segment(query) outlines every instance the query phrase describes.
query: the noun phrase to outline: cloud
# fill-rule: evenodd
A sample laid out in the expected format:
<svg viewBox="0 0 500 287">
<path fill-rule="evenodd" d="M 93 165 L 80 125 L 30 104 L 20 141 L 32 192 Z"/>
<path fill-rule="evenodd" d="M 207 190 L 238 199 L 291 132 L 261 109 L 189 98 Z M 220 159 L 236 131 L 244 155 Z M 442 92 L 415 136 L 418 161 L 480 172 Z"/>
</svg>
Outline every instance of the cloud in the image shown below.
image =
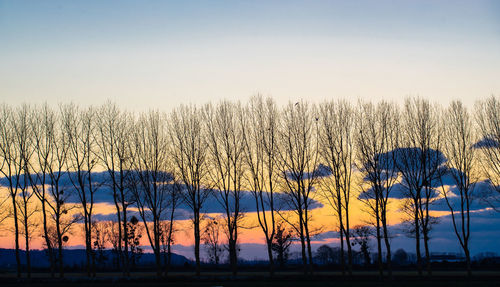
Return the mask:
<svg viewBox="0 0 500 287">
<path fill-rule="evenodd" d="M 314 238 L 314 240 L 320 240 L 335 239 L 340 237 L 340 233 L 337 231 L 328 231 L 317 234 Z"/>
<path fill-rule="evenodd" d="M 312 172 L 307 172 L 301 175 L 294 174 L 294 173 L 290 171 L 286 172 L 286 174 L 287 178 L 291 180 L 296 181 L 300 178 L 305 179 L 326 177 L 332 175 L 332 169 L 328 166 L 323 164 L 319 164 Z"/>
<path fill-rule="evenodd" d="M 110 174 L 106 171 L 100 172 L 91 172 L 92 186 L 95 190 L 94 199 L 95 204 L 104 203 L 114 204 L 113 193 Z M 67 172 L 62 174 L 61 178 L 59 182 L 60 191 L 64 192 L 65 198 L 65 202 L 69 204 L 76 204 L 80 203 L 79 195 L 72 182 L 76 180 L 76 172 Z M 204 213 L 221 213 L 225 212 L 217 198 L 218 190 L 213 190 L 213 196 L 209 196 L 205 202 L 202 211 Z M 251 191 L 241 191 L 240 207 L 243 212 L 256 212 L 255 200 Z M 191 210 L 185 202 L 181 202 L 177 209 L 176 215 L 176 219 L 189 219 L 191 215 Z M 292 208 L 286 204 L 287 201 L 283 194 L 275 193 L 275 207 L 279 207 L 283 210 L 288 210 Z M 315 200 L 311 199 L 310 204 L 311 209 L 322 207 L 322 204 Z M 104 220 L 111 219 L 115 216 L 112 214 L 102 214 L 96 217 Z M 0 178 L 0 185 L 8 186 L 8 182 L 6 178 Z M 161 177 L 168 179 L 172 175 L 165 173 Z M 24 174 L 19 181 L 24 183 Z M 267 197 L 268 193 L 262 196 Z M 36 177 L 33 173 L 32 178 Z M 48 178 L 47 183 L 50 183 Z"/>
<path fill-rule="evenodd" d="M 406 148 L 397 148 L 391 151 L 384 153 L 376 154 L 374 159 L 378 161 L 380 167 L 384 168 L 387 171 L 398 172 L 402 171 L 409 172 L 420 169 L 422 163 L 418 159 L 424 156 L 428 159 L 426 165 L 431 167 L 435 166 L 439 166 L 446 162 L 447 160 L 443 153 L 439 150 L 431 149 L 424 153 L 421 148 L 413 147 Z M 365 170 L 369 170 L 369 168 L 365 168 Z"/>
<path fill-rule="evenodd" d="M 471 227 L 470 248 L 473 255 L 478 253 L 487 251 L 500 252 L 500 247 L 497 243 L 498 238 L 500 238 L 500 229 L 497 228 L 500 226 L 500 213 L 488 208 L 489 209 L 482 209 L 471 212 Z M 438 223 L 433 226 L 431 231 L 429 245 L 431 252 L 457 252 L 461 253 L 462 251 L 455 233 L 453 229 L 451 215 L 440 216 Z M 391 246 L 394 250 L 398 248 L 403 248 L 407 251 L 415 252 L 415 240 L 406 236 L 405 231 L 406 228 L 404 224 L 397 224 L 392 226 L 392 234 L 397 235 L 391 239 Z"/>
<path fill-rule="evenodd" d="M 473 145 L 473 148 L 479 149 L 482 148 L 500 148 L 500 144 L 497 139 L 496 139 L 491 136 L 487 136 L 477 142 Z"/>
<path fill-rule="evenodd" d="M 487 180 L 476 183 L 471 194 L 472 198 L 470 209 L 471 211 L 484 209 L 490 207 L 496 208 L 496 209 L 500 208 L 500 194 L 496 193 L 494 187 L 489 180 Z M 450 185 L 447 191 L 448 197 L 448 201 L 454 210 L 459 211 L 461 202 L 460 191 L 456 185 Z M 448 211 L 450 210 L 443 196 L 432 203 L 431 210 L 438 211 Z"/>
</svg>

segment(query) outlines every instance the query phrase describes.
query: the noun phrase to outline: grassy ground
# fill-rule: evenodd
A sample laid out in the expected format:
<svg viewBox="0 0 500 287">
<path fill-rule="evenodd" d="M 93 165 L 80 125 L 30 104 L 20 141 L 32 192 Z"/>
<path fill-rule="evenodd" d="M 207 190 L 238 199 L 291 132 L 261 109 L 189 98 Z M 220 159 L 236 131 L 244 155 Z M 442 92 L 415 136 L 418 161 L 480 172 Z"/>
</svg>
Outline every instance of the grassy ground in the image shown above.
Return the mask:
<svg viewBox="0 0 500 287">
<path fill-rule="evenodd" d="M 440 277 L 466 277 L 466 271 L 443 271 L 433 271 L 433 276 Z M 238 271 L 238 277 L 269 277 L 269 273 L 266 271 Z M 500 269 L 498 270 L 473 270 L 473 277 L 500 276 Z M 209 277 L 213 276 L 224 277 L 231 277 L 232 273 L 228 271 L 202 271 L 202 277 Z M 96 278 L 101 279 L 118 278 L 122 277 L 122 272 L 101 272 L 96 274 Z M 170 272 L 168 277 L 177 278 L 190 278 L 195 276 L 195 272 L 184 271 L 182 272 Z M 131 272 L 131 278 L 156 278 L 156 272 Z M 303 275 L 302 271 L 277 271 L 275 274 L 276 277 L 299 276 Z M 325 276 L 340 277 L 342 275 L 340 271 L 315 271 L 314 275 L 321 277 Z M 65 272 L 65 277 L 69 279 L 88 278 L 85 272 Z M 353 277 L 377 276 L 379 271 L 353 271 Z M 417 276 L 417 271 L 394 271 L 394 276 L 401 276 L 405 277 L 412 276 Z M 46 272 L 32 272 L 32 278 L 50 278 L 50 274 Z M 16 274 L 13 272 L 7 273 L 0 273 L 0 278 L 15 278 Z"/>
<path fill-rule="evenodd" d="M 71 286 L 78 287 L 96 286 L 99 287 L 124 286 L 124 287 L 167 286 L 178 287 L 176 286 L 209 287 L 248 287 L 252 286 L 265 287 L 271 286 L 282 287 L 289 287 L 293 286 L 304 287 L 321 287 L 325 286 L 346 287 L 376 287 L 381 286 L 396 287 L 423 287 L 421 286 L 430 287 L 446 287 L 450 286 L 455 287 L 495 287 L 499 286 L 499 282 L 458 282 L 454 281 L 446 282 L 425 281 L 413 282 L 394 282 L 390 283 L 386 282 L 379 282 L 375 283 L 371 282 L 295 282 L 291 283 L 287 282 L 247 281 L 240 282 L 175 282 L 169 283 L 165 282 L 143 283 L 135 282 L 106 284 L 102 283 L 88 282 L 71 283 Z M 25 283 L 18 284 L 8 283 L 1 286 L 33 286 L 46 287 L 50 286 L 59 287 L 68 286 L 60 283 L 33 283 L 29 284 Z"/>
<path fill-rule="evenodd" d="M 15 274 L 0 274 L 0 286 L 33 286 L 46 287 L 50 286 L 59 287 L 84 287 L 88 286 L 109 287 L 119 286 L 123 287 L 190 286 L 194 287 L 209 286 L 240 287 L 253 286 L 264 287 L 268 286 L 289 287 L 295 286 L 314 287 L 318 286 L 353 287 L 393 286 L 404 287 L 431 287 L 438 286 L 463 287 L 467 286 L 480 287 L 500 286 L 500 271 L 476 271 L 470 279 L 466 278 L 465 273 L 458 271 L 435 271 L 431 279 L 418 278 L 415 272 L 403 271 L 396 271 L 394 275 L 394 281 L 382 281 L 378 279 L 376 272 L 356 272 L 352 278 L 342 277 L 339 272 L 316 272 L 313 277 L 303 277 L 300 272 L 278 272 L 273 278 L 269 278 L 267 272 L 240 272 L 235 278 L 228 272 L 205 272 L 199 278 L 190 272 L 172 272 L 168 279 L 156 279 L 155 274 L 147 272 L 132 274 L 131 278 L 127 280 L 121 279 L 121 273 L 98 273 L 95 279 L 88 279 L 85 274 L 77 273 L 68 273 L 63 281 L 50 279 L 50 275 L 45 273 L 34 273 L 31 279 L 16 280 Z"/>
</svg>

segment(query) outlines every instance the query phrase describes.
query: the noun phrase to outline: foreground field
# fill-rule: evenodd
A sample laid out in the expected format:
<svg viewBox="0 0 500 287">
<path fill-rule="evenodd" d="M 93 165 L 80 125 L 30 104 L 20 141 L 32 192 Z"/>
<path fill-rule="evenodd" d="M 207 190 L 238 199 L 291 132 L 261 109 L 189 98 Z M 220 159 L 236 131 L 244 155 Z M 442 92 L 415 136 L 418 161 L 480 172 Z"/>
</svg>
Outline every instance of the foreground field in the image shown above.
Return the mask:
<svg viewBox="0 0 500 287">
<path fill-rule="evenodd" d="M 64 279 L 51 279 L 47 273 L 34 273 L 31 279 L 23 278 L 19 280 L 15 278 L 14 274 L 0 274 L 1 286 L 38 286 L 73 287 L 98 286 L 106 287 L 117 286 L 131 287 L 162 286 L 190 286 L 194 287 L 211 286 L 237 287 L 256 286 L 262 287 L 269 286 L 288 287 L 295 286 L 320 287 L 318 286 L 354 287 L 383 286 L 424 287 L 445 286 L 460 287 L 464 286 L 485 287 L 500 286 L 500 271 L 476 271 L 472 278 L 467 278 L 465 272 L 453 271 L 436 271 L 431 278 L 419 278 L 414 272 L 400 271 L 394 273 L 394 280 L 380 280 L 375 272 L 356 272 L 352 278 L 344 277 L 338 272 L 317 272 L 311 277 L 305 277 L 299 272 L 277 272 L 273 278 L 269 278 L 267 272 L 240 272 L 237 276 L 233 276 L 228 272 L 206 272 L 198 278 L 191 272 L 172 272 L 167 279 L 157 279 L 154 273 L 133 273 L 130 279 L 122 279 L 120 273 L 98 273 L 96 277 L 91 279 L 80 273 L 68 273 Z"/>
</svg>

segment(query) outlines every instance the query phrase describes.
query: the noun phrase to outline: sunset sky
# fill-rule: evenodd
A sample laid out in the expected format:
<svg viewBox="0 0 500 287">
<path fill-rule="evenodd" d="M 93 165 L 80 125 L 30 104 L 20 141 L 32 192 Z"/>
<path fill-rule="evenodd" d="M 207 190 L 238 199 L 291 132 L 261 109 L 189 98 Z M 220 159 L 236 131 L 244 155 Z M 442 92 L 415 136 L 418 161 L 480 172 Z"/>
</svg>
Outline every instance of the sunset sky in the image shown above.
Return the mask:
<svg viewBox="0 0 500 287">
<path fill-rule="evenodd" d="M 446 105 L 453 99 L 460 99 L 471 108 L 476 100 L 500 94 L 500 1 L 192 1 L 0 1 L 0 103 L 16 104 L 48 102 L 51 106 L 71 101 L 81 105 L 99 105 L 109 98 L 125 109 L 140 112 L 154 107 L 166 111 L 181 104 L 215 102 L 222 99 L 246 101 L 249 97 L 258 93 L 271 96 L 281 105 L 302 99 L 315 103 L 328 99 L 346 98 L 354 102 L 358 99 L 390 100 L 402 103 L 405 96 L 418 95 Z M 477 203 L 474 217 L 479 223 L 473 227 L 472 254 L 483 251 L 500 251 L 497 241 L 500 236 L 500 215 Z M 430 247 L 434 251 L 460 251 L 448 217 L 444 216 L 434 232 Z M 242 231 L 243 256 L 250 259 L 265 257 L 259 228 Z M 336 242 L 331 233 L 336 227 L 329 208 L 325 206 L 314 211 L 316 223 L 325 226 L 325 236 L 318 238 L 316 244 Z M 179 220 L 178 252 L 192 258 L 191 233 L 186 221 Z M 366 221 L 361 203 L 353 203 L 353 225 Z M 402 235 L 393 239 L 395 248 L 402 247 L 412 250 L 412 240 Z M 96 210 L 105 218 L 112 211 L 110 203 L 103 201 Z M 402 234 L 399 215 L 394 215 L 394 233 Z M 13 248 L 13 242 L 0 237 L 0 247 Z M 395 214 L 399 208 L 398 200 L 394 199 L 391 208 Z M 84 240 L 73 239 L 70 246 L 81 246 Z M 249 213 L 248 224 L 255 224 L 255 214 Z M 445 209 L 437 207 L 435 215 L 446 215 Z M 35 239 L 34 248 L 41 248 L 41 240 Z"/>
<path fill-rule="evenodd" d="M 256 93 L 271 95 L 281 104 L 303 98 L 316 102 L 331 98 L 400 100 L 408 95 L 419 95 L 445 104 L 458 97 L 468 104 L 500 91 L 500 3 L 496 1 L 222 1 L 0 1 L 0 98 L 12 104 L 24 102 L 47 102 L 54 103 L 72 101 L 85 105 L 99 103 L 111 99 L 130 109 L 141 110 L 156 107 L 167 110 L 182 103 L 200 103 L 224 98 L 244 100 Z"/>
</svg>

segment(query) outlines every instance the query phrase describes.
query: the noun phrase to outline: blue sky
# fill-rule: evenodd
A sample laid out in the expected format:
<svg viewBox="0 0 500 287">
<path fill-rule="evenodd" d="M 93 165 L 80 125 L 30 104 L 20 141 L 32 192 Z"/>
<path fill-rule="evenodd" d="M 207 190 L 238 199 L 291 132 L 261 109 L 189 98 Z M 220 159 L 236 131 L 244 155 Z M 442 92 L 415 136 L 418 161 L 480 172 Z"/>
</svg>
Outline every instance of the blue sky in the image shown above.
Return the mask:
<svg viewBox="0 0 500 287">
<path fill-rule="evenodd" d="M 223 99 L 245 100 L 255 93 L 271 95 L 281 104 L 299 99 L 307 99 L 316 102 L 331 98 L 400 100 L 409 95 L 420 95 L 445 104 L 457 98 L 470 105 L 477 99 L 500 93 L 500 3 L 496 1 L 26 1 L 0 1 L 0 99 L 8 103 L 39 102 L 54 103 L 72 101 L 85 105 L 100 103 L 109 98 L 130 109 L 141 110 L 156 107 L 167 110 L 182 103 L 201 103 Z"/>
</svg>

